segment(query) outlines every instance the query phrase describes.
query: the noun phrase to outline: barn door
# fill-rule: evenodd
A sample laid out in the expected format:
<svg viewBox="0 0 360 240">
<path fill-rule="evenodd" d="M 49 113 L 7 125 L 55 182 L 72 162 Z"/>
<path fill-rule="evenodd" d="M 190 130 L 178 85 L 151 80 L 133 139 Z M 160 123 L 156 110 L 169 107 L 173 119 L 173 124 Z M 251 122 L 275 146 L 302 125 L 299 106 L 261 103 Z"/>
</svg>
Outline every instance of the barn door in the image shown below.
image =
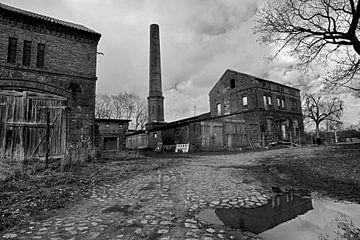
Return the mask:
<svg viewBox="0 0 360 240">
<path fill-rule="evenodd" d="M 222 123 L 208 122 L 201 122 L 202 132 L 202 146 L 203 148 L 216 149 L 223 148 L 223 125 Z"/>
<path fill-rule="evenodd" d="M 0 141 L 1 153 L 7 156 L 23 159 L 53 157 L 60 157 L 65 153 L 66 141 L 66 99 L 53 95 L 30 92 L 21 92 L 0 90 L 0 110 L 1 116 L 0 129 Z"/>
</svg>

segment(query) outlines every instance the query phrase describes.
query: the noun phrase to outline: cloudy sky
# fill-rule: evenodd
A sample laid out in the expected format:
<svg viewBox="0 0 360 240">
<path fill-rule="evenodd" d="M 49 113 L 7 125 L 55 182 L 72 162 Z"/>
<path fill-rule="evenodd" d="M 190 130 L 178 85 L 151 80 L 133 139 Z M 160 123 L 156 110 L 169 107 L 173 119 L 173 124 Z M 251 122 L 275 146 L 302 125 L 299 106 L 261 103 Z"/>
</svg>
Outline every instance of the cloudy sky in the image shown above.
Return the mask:
<svg viewBox="0 0 360 240">
<path fill-rule="evenodd" d="M 281 57 L 278 61 L 267 64 L 264 57 L 272 50 L 258 44 L 252 30 L 256 18 L 255 14 L 265 0 L 30 0 L 1 0 L 1 2 L 10 5 L 64 20 L 82 24 L 101 33 L 102 37 L 97 50 L 105 55 L 98 55 L 98 74 L 97 93 L 115 94 L 121 91 L 134 92 L 146 99 L 148 91 L 149 25 L 155 23 L 160 25 L 163 90 L 165 98 L 165 117 L 167 121 L 193 116 L 195 105 L 197 114 L 208 112 L 208 92 L 217 81 L 227 68 L 297 87 L 303 90 L 310 88 L 312 76 L 301 74 L 294 67 L 294 61 L 286 57 Z M 344 95 L 345 101 L 344 121 L 351 122 L 360 120 L 360 101 L 351 96 Z"/>
</svg>

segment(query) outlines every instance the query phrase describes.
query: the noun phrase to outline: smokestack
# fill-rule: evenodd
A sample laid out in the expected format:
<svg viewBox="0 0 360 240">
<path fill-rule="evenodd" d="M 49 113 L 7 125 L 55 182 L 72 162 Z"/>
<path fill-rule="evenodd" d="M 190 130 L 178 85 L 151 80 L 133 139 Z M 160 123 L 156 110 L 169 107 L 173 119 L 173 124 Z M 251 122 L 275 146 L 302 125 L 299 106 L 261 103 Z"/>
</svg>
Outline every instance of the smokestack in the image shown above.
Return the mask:
<svg viewBox="0 0 360 240">
<path fill-rule="evenodd" d="M 148 108 L 148 124 L 158 122 L 164 122 L 164 103 L 163 105 L 164 98 L 162 94 L 161 71 L 160 45 L 159 27 L 157 24 L 150 24 L 150 46 L 149 69 L 149 85 Z"/>
</svg>

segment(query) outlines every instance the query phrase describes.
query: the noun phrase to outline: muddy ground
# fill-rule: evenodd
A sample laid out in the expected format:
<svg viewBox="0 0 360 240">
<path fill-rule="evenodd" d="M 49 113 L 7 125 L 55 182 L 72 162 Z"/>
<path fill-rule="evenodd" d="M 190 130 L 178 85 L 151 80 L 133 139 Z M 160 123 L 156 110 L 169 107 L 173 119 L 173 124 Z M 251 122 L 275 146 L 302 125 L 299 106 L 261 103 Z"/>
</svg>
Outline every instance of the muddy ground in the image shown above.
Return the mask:
<svg viewBox="0 0 360 240">
<path fill-rule="evenodd" d="M 272 150 L 267 152 L 263 157 L 259 158 L 258 164 L 246 167 L 265 185 L 291 186 L 294 187 L 304 188 L 319 192 L 336 199 L 360 203 L 360 144 L 345 144 L 344 145 L 316 146 L 290 149 Z"/>
</svg>

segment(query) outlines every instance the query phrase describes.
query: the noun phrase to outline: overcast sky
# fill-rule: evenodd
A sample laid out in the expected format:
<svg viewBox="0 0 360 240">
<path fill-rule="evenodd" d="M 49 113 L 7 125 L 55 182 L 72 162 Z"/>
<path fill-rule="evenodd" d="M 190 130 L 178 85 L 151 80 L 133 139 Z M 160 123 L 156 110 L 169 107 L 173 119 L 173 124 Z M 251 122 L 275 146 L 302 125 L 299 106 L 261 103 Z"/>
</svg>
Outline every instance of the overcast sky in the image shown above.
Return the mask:
<svg viewBox="0 0 360 240">
<path fill-rule="evenodd" d="M 167 122 L 194 115 L 194 105 L 198 114 L 209 111 L 208 92 L 227 69 L 231 69 L 282 83 L 305 90 L 309 89 L 311 81 L 314 77 L 300 73 L 295 69 L 293 60 L 283 56 L 276 62 L 267 64 L 263 57 L 272 50 L 258 44 L 252 30 L 256 18 L 255 14 L 265 0 L 30 0 L 0 0 L 3 3 L 38 13 L 84 25 L 102 34 L 97 50 L 105 55 L 98 55 L 97 81 L 97 93 L 115 94 L 121 91 L 134 92 L 144 98 L 148 96 L 149 24 L 158 23 L 160 28 L 163 91 L 165 98 L 165 116 Z M 342 96 L 345 100 L 345 107 L 344 120 L 348 122 L 360 121 L 360 100 L 348 95 Z"/>
</svg>

